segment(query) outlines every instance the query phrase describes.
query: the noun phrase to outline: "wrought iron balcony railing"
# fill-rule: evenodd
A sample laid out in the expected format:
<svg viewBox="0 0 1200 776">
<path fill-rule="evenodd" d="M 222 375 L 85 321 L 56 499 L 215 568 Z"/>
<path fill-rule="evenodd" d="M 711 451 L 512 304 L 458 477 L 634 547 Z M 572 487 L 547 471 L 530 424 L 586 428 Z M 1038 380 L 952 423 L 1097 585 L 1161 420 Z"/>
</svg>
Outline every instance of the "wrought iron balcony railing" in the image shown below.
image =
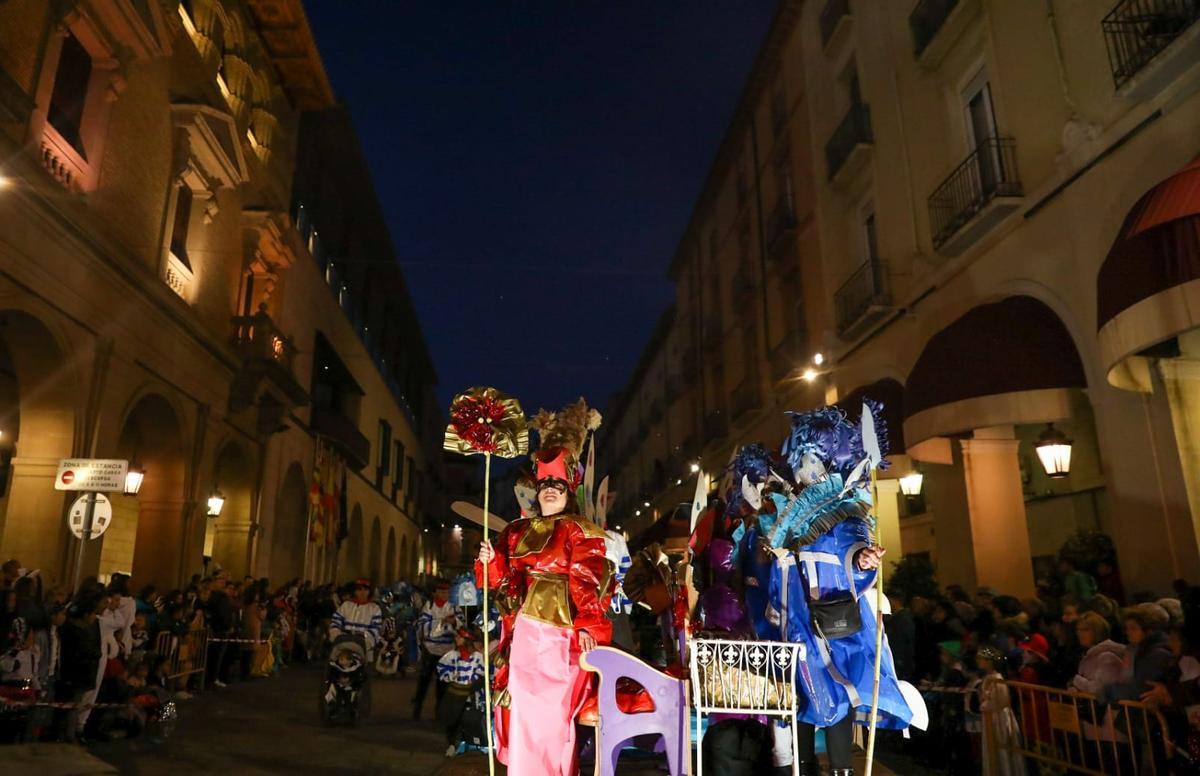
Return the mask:
<svg viewBox="0 0 1200 776">
<path fill-rule="evenodd" d="M 945 23 L 950 14 L 958 4 L 960 0 L 920 0 L 909 17 L 909 25 L 913 40 L 914 56 L 919 58 Z"/>
<path fill-rule="evenodd" d="M 1115 87 L 1120 88 L 1200 19 L 1200 0 L 1120 0 L 1101 21 Z"/>
<path fill-rule="evenodd" d="M 788 238 L 793 234 L 797 224 L 791 199 L 786 192 L 780 195 L 767 220 L 765 234 L 768 254 L 773 255 L 786 243 Z"/>
<path fill-rule="evenodd" d="M 1014 142 L 1011 138 L 993 137 L 985 140 L 938 186 L 928 199 L 933 244 L 936 249 L 943 244 L 996 197 L 1022 196 L 1022 187 L 1017 171 Z"/>
<path fill-rule="evenodd" d="M 862 318 L 874 306 L 890 304 L 888 277 L 886 263 L 877 259 L 871 259 L 863 263 L 835 293 L 834 299 L 836 327 L 839 334 L 843 334 Z"/>
<path fill-rule="evenodd" d="M 260 308 L 258 312 L 250 316 L 238 316 L 233 318 L 235 343 L 245 357 L 275 361 L 290 371 L 295 352 L 295 347 L 291 338 L 284 335 L 278 328 L 264 309 Z"/>
<path fill-rule="evenodd" d="M 863 103 L 854 103 L 850 108 L 825 146 L 825 153 L 828 179 L 832 180 L 858 146 L 874 144 L 869 107 Z"/>
<path fill-rule="evenodd" d="M 827 0 L 819 17 L 819 27 L 822 46 L 827 47 L 838 25 L 842 18 L 850 15 L 849 0 Z"/>
</svg>

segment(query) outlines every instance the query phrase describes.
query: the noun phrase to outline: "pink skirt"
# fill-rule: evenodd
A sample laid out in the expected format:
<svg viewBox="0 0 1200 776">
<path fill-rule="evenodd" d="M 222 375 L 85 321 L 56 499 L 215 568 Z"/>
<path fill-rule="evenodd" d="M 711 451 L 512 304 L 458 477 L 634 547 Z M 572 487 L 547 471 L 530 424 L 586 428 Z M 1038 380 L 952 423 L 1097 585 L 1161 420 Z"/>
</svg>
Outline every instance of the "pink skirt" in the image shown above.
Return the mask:
<svg viewBox="0 0 1200 776">
<path fill-rule="evenodd" d="M 502 758 L 511 774 L 522 776 L 574 776 L 578 771 L 575 732 L 575 718 L 586 699 L 590 675 L 580 669 L 577 635 L 574 630 L 555 627 L 520 615 L 516 619 L 510 657 L 508 687 L 511 701 L 509 717 L 506 758 Z"/>
</svg>

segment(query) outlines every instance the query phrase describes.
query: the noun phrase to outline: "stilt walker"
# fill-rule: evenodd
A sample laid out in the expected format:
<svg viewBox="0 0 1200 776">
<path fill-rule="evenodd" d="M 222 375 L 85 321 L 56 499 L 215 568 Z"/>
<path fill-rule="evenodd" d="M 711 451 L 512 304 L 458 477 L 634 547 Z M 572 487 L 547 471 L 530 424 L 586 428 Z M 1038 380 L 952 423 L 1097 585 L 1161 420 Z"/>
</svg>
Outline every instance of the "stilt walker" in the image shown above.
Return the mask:
<svg viewBox="0 0 1200 776">
<path fill-rule="evenodd" d="M 450 407 L 450 422 L 446 431 L 444 446 L 446 450 L 467 454 L 484 454 L 483 541 L 488 542 L 491 457 L 495 455 L 511 459 L 528 453 L 528 426 L 518 401 L 492 388 L 475 387 L 455 397 Z M 495 740 L 493 734 L 493 713 L 491 693 L 492 680 L 491 675 L 489 585 L 487 565 L 483 567 L 483 588 L 482 609 L 483 613 L 485 717 L 488 746 L 489 776 L 495 775 Z"/>
</svg>

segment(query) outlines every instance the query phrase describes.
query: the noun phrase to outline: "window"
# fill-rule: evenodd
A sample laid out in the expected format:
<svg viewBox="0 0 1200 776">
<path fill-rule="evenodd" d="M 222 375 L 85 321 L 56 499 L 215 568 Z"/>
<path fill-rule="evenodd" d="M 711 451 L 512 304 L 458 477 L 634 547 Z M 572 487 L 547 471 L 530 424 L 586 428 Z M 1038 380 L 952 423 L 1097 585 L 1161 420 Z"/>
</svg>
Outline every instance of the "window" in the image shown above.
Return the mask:
<svg viewBox="0 0 1200 776">
<path fill-rule="evenodd" d="M 968 84 L 962 94 L 968 147 L 972 149 L 979 147 L 983 141 L 996 136 L 996 122 L 987 71 L 982 69 Z"/>
<path fill-rule="evenodd" d="M 68 34 L 64 39 L 50 100 L 48 118 L 50 124 L 85 161 L 87 157 L 81 138 L 82 120 L 92 68 L 92 58 L 74 34 Z"/>
<path fill-rule="evenodd" d="M 178 186 L 176 205 L 171 235 L 170 248 L 171 254 L 182 264 L 191 269 L 190 261 L 187 254 L 187 244 L 193 200 L 193 193 L 187 185 Z"/>
<path fill-rule="evenodd" d="M 405 498 L 406 508 L 410 507 L 413 501 L 414 491 L 416 487 L 415 476 L 415 463 L 412 457 L 406 458 L 406 466 L 407 474 L 406 478 L 407 486 L 405 489 Z"/>
<path fill-rule="evenodd" d="M 875 263 L 878 261 L 878 252 L 876 226 L 876 218 L 873 206 L 868 206 L 864 213 L 863 222 L 863 247 L 865 260 Z"/>
<path fill-rule="evenodd" d="M 378 489 L 382 490 L 383 481 L 390 469 L 390 459 L 392 444 L 392 430 L 390 425 L 386 420 L 380 419 L 378 423 L 377 450 L 376 485 Z"/>
<path fill-rule="evenodd" d="M 392 478 L 392 491 L 391 500 L 396 503 L 399 491 L 404 488 L 404 475 L 405 447 L 402 441 L 397 440 L 394 443 L 395 448 L 394 453 L 394 470 Z"/>
</svg>

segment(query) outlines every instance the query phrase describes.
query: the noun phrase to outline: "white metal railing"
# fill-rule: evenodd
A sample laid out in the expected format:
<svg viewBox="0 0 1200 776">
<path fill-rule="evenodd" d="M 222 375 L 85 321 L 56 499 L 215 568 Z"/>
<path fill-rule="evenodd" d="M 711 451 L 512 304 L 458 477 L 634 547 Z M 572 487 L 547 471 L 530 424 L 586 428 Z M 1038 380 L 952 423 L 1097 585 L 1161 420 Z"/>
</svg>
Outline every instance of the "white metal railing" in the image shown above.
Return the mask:
<svg viewBox="0 0 1200 776">
<path fill-rule="evenodd" d="M 707 713 L 747 713 L 788 718 L 792 725 L 793 774 L 798 774 L 798 738 L 796 734 L 798 703 L 795 680 L 798 663 L 806 658 L 803 644 L 765 641 L 740 641 L 709 639 L 690 639 L 689 643 L 693 706 L 696 712 L 697 774 L 703 774 L 702 734 L 703 716 Z"/>
</svg>

